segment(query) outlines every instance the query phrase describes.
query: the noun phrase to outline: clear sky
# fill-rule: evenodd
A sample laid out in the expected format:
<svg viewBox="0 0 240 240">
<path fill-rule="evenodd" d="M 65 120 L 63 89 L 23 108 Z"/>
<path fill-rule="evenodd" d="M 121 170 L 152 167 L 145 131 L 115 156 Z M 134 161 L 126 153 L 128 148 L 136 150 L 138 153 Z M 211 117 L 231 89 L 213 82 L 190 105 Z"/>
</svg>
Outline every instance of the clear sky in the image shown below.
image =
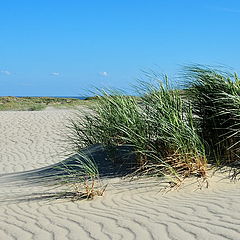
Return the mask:
<svg viewBox="0 0 240 240">
<path fill-rule="evenodd" d="M 135 84 L 136 80 L 141 74 L 141 70 L 152 69 L 174 76 L 184 64 L 195 63 L 215 65 L 228 65 L 238 72 L 240 68 L 240 0 L 107 0 L 7 0 L 1 1 L 0 14 L 0 95 L 31 96 L 69 96 L 83 95 L 94 86 L 99 87 L 113 87 L 127 89 L 131 84 Z"/>
</svg>

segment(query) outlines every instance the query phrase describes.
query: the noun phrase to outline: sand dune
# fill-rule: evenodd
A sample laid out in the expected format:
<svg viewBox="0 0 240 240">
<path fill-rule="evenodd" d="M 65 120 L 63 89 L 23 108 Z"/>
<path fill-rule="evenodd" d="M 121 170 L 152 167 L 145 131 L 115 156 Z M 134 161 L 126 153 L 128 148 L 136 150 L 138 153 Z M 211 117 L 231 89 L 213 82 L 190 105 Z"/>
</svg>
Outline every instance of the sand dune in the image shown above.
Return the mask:
<svg viewBox="0 0 240 240">
<path fill-rule="evenodd" d="M 66 110 L 48 111 L 35 112 L 0 112 L 0 239 L 4 240 L 13 239 L 21 240 L 36 239 L 102 239 L 147 239 L 218 239 L 240 239 L 240 210 L 239 206 L 240 192 L 240 182 L 233 183 L 226 179 L 222 179 L 223 175 L 218 175 L 209 179 L 210 188 L 197 189 L 197 184 L 191 185 L 192 181 L 187 181 L 180 190 L 166 193 L 159 184 L 153 181 L 135 181 L 130 183 L 117 178 L 108 180 L 108 187 L 103 197 L 98 197 L 92 201 L 85 200 L 73 202 L 66 200 L 52 200 L 36 197 L 27 198 L 31 194 L 46 193 L 47 187 L 41 186 L 20 186 L 7 180 L 9 175 L 49 166 L 65 159 L 63 148 L 65 143 L 61 141 L 59 131 L 66 131 L 65 126 L 68 117 L 72 115 L 74 111 Z"/>
</svg>

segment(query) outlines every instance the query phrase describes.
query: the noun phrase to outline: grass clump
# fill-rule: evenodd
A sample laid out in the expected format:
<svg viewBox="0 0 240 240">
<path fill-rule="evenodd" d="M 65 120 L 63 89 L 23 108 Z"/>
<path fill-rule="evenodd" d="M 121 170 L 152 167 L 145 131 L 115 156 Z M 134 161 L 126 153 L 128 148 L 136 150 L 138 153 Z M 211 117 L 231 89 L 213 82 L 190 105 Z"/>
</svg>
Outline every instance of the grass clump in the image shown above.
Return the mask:
<svg viewBox="0 0 240 240">
<path fill-rule="evenodd" d="M 240 147 L 240 132 L 239 128 L 240 124 L 240 80 L 236 73 L 231 74 L 208 67 L 196 65 L 198 66 L 190 66 L 185 69 L 185 76 L 188 80 L 187 84 L 188 88 L 186 91 L 188 98 L 192 105 L 200 127 L 201 133 L 200 133 L 206 144 L 208 151 L 208 157 L 212 163 L 219 165 L 229 165 L 233 166 L 239 165 Z"/>
<path fill-rule="evenodd" d="M 117 162 L 113 151 L 118 147 L 131 147 L 131 154 L 135 155 L 136 166 L 134 174 L 141 174 L 151 176 L 172 176 L 176 179 L 180 179 L 194 175 L 204 177 L 206 176 L 206 161 L 204 147 L 197 133 L 191 107 L 187 102 L 183 101 L 178 91 L 174 91 L 169 87 L 167 79 L 162 80 L 157 85 L 144 83 L 141 84 L 142 94 L 140 98 L 125 96 L 122 92 L 103 91 L 95 107 L 92 108 L 93 114 L 81 114 L 77 120 L 72 120 L 70 127 L 72 134 L 70 140 L 75 150 L 79 151 L 84 147 L 97 143 L 103 145 L 108 152 L 111 160 Z"/>
<path fill-rule="evenodd" d="M 206 175 L 206 162 L 204 146 L 197 132 L 197 131 L 192 111 L 191 105 L 183 100 L 181 97 L 180 92 L 176 91 L 172 91 L 171 87 L 169 86 L 167 77 L 164 82 L 160 82 L 156 87 L 150 84 L 144 84 L 145 95 L 143 97 L 144 115 L 145 113 L 148 126 L 151 146 L 154 156 L 166 165 L 164 168 L 170 174 L 169 170 L 171 170 L 182 177 L 186 177 L 191 175 L 204 176 Z"/>
</svg>

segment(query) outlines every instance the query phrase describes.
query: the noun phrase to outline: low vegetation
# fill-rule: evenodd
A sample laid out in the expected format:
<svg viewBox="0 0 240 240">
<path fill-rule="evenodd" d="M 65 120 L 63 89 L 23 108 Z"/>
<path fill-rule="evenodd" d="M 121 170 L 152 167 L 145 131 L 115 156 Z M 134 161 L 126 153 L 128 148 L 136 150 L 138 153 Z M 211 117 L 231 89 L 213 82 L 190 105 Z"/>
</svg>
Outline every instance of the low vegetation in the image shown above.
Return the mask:
<svg viewBox="0 0 240 240">
<path fill-rule="evenodd" d="M 94 103 L 94 98 L 92 99 L 86 100 L 82 100 L 74 98 L 70 98 L 48 97 L 14 97 L 8 96 L 10 97 L 0 97 L 0 111 L 12 110 L 25 111 L 33 111 L 42 110 L 46 108 L 46 107 L 63 108 L 76 108 L 81 105 L 90 105 Z"/>
<path fill-rule="evenodd" d="M 71 162 L 63 163 L 54 169 L 60 171 L 60 174 L 56 174 L 48 177 L 48 182 L 52 181 L 56 183 L 61 187 L 63 186 L 67 189 L 65 191 L 61 190 L 62 191 L 54 196 L 57 198 L 70 198 L 72 201 L 84 199 L 92 199 L 96 196 L 102 196 L 106 188 L 101 182 L 99 175 L 98 169 L 96 164 L 92 158 L 82 153 L 78 153 L 71 157 Z"/>
</svg>

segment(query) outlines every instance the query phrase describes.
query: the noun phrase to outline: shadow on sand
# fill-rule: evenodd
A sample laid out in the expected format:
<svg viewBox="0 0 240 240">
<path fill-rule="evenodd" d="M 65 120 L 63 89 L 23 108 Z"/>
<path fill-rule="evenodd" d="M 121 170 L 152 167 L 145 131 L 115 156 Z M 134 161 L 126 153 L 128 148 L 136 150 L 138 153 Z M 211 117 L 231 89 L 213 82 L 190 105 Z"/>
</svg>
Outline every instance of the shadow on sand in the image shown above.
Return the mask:
<svg viewBox="0 0 240 240">
<path fill-rule="evenodd" d="M 107 151 L 102 145 L 94 145 L 84 149 L 78 154 L 76 154 L 58 163 L 38 169 L 14 173 L 4 174 L 0 175 L 0 186 L 5 189 L 18 188 L 23 190 L 20 195 L 13 197 L 14 194 L 1 194 L 5 197 L 0 202 L 11 202 L 11 200 L 15 201 L 28 201 L 58 199 L 60 198 L 69 199 L 76 197 L 75 193 L 66 191 L 54 193 L 42 192 L 23 194 L 24 191 L 24 187 L 49 186 L 57 185 L 61 179 L 70 178 L 73 171 L 76 174 L 82 170 L 80 162 L 85 160 L 87 158 L 92 160 L 98 168 L 99 177 L 104 178 L 123 177 L 133 172 L 137 167 L 135 155 L 131 147 L 127 146 L 117 147 L 112 150 L 114 151 Z M 77 199 L 86 199 L 86 194 L 79 194 Z M 114 159 L 114 163 L 111 159 Z"/>
</svg>

